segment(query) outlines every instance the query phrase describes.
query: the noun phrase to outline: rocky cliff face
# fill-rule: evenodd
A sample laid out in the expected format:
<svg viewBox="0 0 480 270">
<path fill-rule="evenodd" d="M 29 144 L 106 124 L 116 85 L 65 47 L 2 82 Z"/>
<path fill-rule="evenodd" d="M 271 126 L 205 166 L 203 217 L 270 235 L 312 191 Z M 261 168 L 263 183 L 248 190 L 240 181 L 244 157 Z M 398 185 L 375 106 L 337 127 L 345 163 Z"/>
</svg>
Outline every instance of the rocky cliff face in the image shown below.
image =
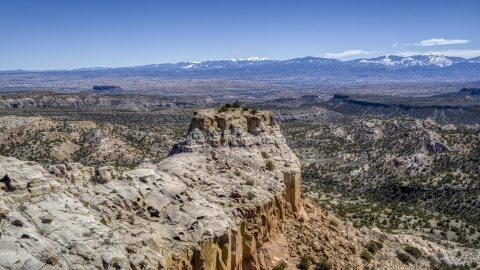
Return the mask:
<svg viewBox="0 0 480 270">
<path fill-rule="evenodd" d="M 0 268 L 58 269 L 269 269 L 275 260 L 271 249 L 264 248 L 264 243 L 274 244 L 284 230 L 284 220 L 288 217 L 295 217 L 302 208 L 300 201 L 301 178 L 299 161 L 287 145 L 276 123 L 269 112 L 260 112 L 255 115 L 239 110 L 224 113 L 208 110 L 198 111 L 193 118 L 187 137 L 172 149 L 170 156 L 157 164 L 143 162 L 135 170 L 121 171 L 113 167 L 92 168 L 76 163 L 59 164 L 46 169 L 36 163 L 0 156 Z"/>
</svg>

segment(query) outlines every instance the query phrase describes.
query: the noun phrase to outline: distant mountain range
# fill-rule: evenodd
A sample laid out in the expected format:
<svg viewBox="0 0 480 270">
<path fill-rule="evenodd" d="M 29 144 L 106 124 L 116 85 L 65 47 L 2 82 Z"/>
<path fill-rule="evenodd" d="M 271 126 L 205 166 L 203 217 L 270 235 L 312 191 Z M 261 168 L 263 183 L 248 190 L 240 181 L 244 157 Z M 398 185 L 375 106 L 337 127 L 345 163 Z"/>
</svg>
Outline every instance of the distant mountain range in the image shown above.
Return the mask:
<svg viewBox="0 0 480 270">
<path fill-rule="evenodd" d="M 49 90 L 63 92 L 92 92 L 105 94 L 131 93 L 173 95 L 194 95 L 209 96 L 217 100 L 242 99 L 268 99 L 301 95 L 312 93 L 321 93 L 325 97 L 339 91 L 369 94 L 419 95 L 442 94 L 463 88 L 480 87 L 480 57 L 469 59 L 433 54 L 429 55 L 402 56 L 388 55 L 374 58 L 343 61 L 337 59 L 314 57 L 307 57 L 284 60 L 274 60 L 256 57 L 244 59 L 212 60 L 201 62 L 187 62 L 156 64 L 128 67 L 109 68 L 99 67 L 69 70 L 17 71 L 0 71 L 0 92 L 39 90 Z M 119 86 L 118 90 L 113 88 L 103 89 L 102 86 Z M 91 89 L 98 85 L 100 89 Z"/>
<path fill-rule="evenodd" d="M 210 70 L 245 69 L 264 69 L 317 68 L 343 68 L 368 67 L 377 68 L 402 69 L 418 67 L 439 68 L 449 67 L 458 65 L 463 66 L 480 66 L 480 57 L 467 59 L 459 57 L 452 57 L 439 54 L 431 54 L 429 55 L 400 56 L 392 55 L 386 55 L 374 58 L 366 58 L 344 61 L 330 58 L 312 57 L 308 56 L 303 58 L 298 58 L 286 60 L 275 60 L 255 57 L 243 59 L 212 60 L 201 62 L 190 62 L 188 61 L 176 63 L 153 64 L 140 66 L 111 68 L 105 67 L 100 67 L 82 68 L 70 70 L 35 70 L 35 72 L 52 72 L 75 71 L 91 71 L 114 70 L 128 70 L 173 71 Z M 33 72 L 25 70 L 0 71 L 4 73 Z"/>
</svg>

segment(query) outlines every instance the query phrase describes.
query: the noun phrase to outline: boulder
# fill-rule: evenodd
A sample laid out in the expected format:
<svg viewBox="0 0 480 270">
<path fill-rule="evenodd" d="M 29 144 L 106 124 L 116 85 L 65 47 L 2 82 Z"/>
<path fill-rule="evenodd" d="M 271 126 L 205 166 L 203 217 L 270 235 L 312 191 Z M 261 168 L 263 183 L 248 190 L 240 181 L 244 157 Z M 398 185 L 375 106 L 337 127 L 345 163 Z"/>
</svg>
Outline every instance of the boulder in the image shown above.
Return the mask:
<svg viewBox="0 0 480 270">
<path fill-rule="evenodd" d="M 116 176 L 116 172 L 114 168 L 115 167 L 109 166 L 99 167 L 96 173 L 96 178 L 99 183 L 105 183 L 111 181 Z"/>
</svg>

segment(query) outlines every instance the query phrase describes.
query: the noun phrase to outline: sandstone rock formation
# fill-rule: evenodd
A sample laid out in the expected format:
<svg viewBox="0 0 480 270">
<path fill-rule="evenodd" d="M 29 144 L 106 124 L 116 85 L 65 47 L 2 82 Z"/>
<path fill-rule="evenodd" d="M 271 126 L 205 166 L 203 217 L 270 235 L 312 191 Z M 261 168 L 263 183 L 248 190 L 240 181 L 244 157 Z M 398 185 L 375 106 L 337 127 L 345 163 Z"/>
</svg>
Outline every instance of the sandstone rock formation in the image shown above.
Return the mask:
<svg viewBox="0 0 480 270">
<path fill-rule="evenodd" d="M 111 167 L 94 168 L 75 163 L 57 164 L 46 169 L 37 163 L 0 156 L 0 269 L 257 269 L 270 269 L 275 255 L 266 246 L 282 240 L 285 218 L 299 215 L 302 207 L 300 201 L 301 182 L 299 161 L 286 144 L 278 126 L 269 112 L 250 113 L 239 110 L 224 113 L 208 110 L 199 111 L 195 114 L 187 137 L 173 148 L 170 156 L 156 165 L 145 161 L 133 170 L 124 171 Z M 273 166 L 267 166 L 269 160 Z"/>
</svg>

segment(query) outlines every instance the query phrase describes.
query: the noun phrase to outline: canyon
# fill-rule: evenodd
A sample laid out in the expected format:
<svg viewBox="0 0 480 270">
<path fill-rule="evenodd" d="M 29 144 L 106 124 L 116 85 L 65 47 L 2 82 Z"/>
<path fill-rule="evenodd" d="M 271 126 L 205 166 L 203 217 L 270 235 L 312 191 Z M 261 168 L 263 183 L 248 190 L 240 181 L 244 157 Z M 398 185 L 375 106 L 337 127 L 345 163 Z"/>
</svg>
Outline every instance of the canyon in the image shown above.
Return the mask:
<svg viewBox="0 0 480 270">
<path fill-rule="evenodd" d="M 318 206 L 315 198 L 310 198 L 302 186 L 302 167 L 299 159 L 290 148 L 272 112 L 245 108 L 232 108 L 227 110 L 212 108 L 195 110 L 186 136 L 176 143 L 163 145 L 170 148 L 168 156 L 157 161 L 147 158 L 130 167 L 105 164 L 111 156 L 106 155 L 103 164 L 87 165 L 71 161 L 43 164 L 27 160 L 28 155 L 19 160 L 13 157 L 0 157 L 0 269 L 271 269 L 283 263 L 291 269 L 299 266 L 305 259 L 312 264 L 311 268 L 328 267 L 332 269 L 363 269 L 368 266 L 377 269 L 425 269 L 433 261 L 456 265 L 455 250 L 416 236 L 391 234 L 374 227 L 356 227 L 351 223 Z M 4 135 L 25 133 L 25 127 L 35 128 L 47 124 L 46 136 L 53 136 L 54 130 L 69 126 L 64 135 L 98 134 L 96 123 L 70 121 L 62 124 L 43 117 L 3 116 L 0 121 Z M 406 247 L 413 247 L 420 251 L 421 257 L 403 263 L 397 256 Z M 109 140 L 113 128 L 104 126 L 98 130 L 106 130 L 99 140 Z M 124 148 L 129 146 L 104 144 L 103 146 Z M 477 258 L 476 250 L 471 250 L 473 258 Z M 154 137 L 154 141 L 163 140 L 161 136 Z"/>
</svg>

